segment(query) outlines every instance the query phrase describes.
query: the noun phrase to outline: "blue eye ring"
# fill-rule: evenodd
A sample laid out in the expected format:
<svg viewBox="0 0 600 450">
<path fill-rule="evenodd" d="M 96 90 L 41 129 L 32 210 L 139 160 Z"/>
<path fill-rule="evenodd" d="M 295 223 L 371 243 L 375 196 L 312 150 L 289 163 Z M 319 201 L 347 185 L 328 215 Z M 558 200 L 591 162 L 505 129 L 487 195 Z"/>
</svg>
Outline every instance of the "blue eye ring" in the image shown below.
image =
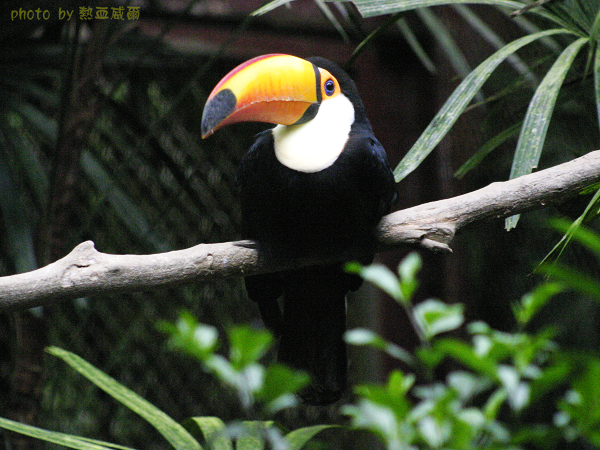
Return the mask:
<svg viewBox="0 0 600 450">
<path fill-rule="evenodd" d="M 332 79 L 328 79 L 324 84 L 324 90 L 326 95 L 329 96 L 333 95 L 335 92 L 335 84 L 333 80 Z"/>
</svg>

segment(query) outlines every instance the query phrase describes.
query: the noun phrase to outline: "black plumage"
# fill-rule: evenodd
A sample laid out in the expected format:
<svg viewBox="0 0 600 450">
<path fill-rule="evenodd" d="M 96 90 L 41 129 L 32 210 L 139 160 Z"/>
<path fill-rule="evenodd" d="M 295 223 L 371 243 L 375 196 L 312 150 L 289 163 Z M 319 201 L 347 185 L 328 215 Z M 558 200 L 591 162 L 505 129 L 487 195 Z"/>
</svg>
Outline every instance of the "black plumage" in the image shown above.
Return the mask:
<svg viewBox="0 0 600 450">
<path fill-rule="evenodd" d="M 355 119 L 343 151 L 331 166 L 313 173 L 296 171 L 281 164 L 275 155 L 273 135 L 271 129 L 259 134 L 254 144 L 243 160 L 238 173 L 238 181 L 241 187 L 242 237 L 259 242 L 261 253 L 267 257 L 284 259 L 335 255 L 344 261 L 357 260 L 366 264 L 372 261 L 376 246 L 375 229 L 382 216 L 388 212 L 395 198 L 395 182 L 384 150 L 374 136 L 355 85 L 347 74 L 331 62 L 322 58 L 310 58 L 312 63 L 329 71 L 339 82 L 342 92 L 353 104 Z M 337 400 L 346 386 L 347 359 L 343 336 L 346 326 L 346 308 L 345 297 L 348 291 L 357 289 L 362 282 L 358 277 L 344 272 L 342 262 L 278 273 L 245 277 L 246 286 L 250 298 L 258 303 L 265 324 L 281 337 L 278 353 L 279 361 L 306 371 L 312 376 L 313 382 L 302 394 L 307 403 L 324 404 Z M 279 296 L 283 298 L 281 311 L 278 301 Z"/>
</svg>

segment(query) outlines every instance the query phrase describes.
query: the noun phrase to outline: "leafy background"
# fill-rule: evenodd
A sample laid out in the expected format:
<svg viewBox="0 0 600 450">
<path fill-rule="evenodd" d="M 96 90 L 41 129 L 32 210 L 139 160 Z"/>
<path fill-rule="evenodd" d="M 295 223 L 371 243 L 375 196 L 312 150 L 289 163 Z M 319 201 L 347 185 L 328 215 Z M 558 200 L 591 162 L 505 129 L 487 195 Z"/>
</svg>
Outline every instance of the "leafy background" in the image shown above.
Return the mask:
<svg viewBox="0 0 600 450">
<path fill-rule="evenodd" d="M 407 152 L 420 158 L 438 148 L 399 183 L 400 208 L 458 194 L 514 175 L 515 146 L 536 89 L 547 74 L 561 70 L 567 78 L 557 86 L 557 101 L 540 116 L 551 126 L 535 151 L 542 168 L 598 148 L 597 87 L 598 4 L 594 1 L 555 1 L 511 19 L 507 13 L 525 4 L 514 2 L 489 2 L 511 7 L 449 5 L 412 9 L 441 2 L 357 1 L 353 3 L 303 0 L 268 2 L 262 15 L 251 15 L 264 1 L 154 1 L 119 4 L 140 7 L 139 20 L 57 21 L 58 8 L 78 11 L 79 6 L 116 6 L 109 1 L 5 1 L 0 8 L 0 99 L 0 275 L 16 273 L 42 266 L 60 257 L 82 240 L 92 239 L 100 251 L 112 253 L 148 253 L 236 239 L 239 219 L 234 170 L 260 125 L 243 125 L 224 129 L 205 142 L 198 137 L 204 99 L 221 76 L 239 62 L 261 53 L 282 52 L 305 56 L 319 54 L 349 65 L 359 86 L 376 133 L 395 167 Z M 154 432 L 43 352 L 44 346 L 55 345 L 77 353 L 177 419 L 214 414 L 226 420 L 240 413 L 229 393 L 186 358 L 168 351 L 154 324 L 161 319 L 172 320 L 181 307 L 222 329 L 239 322 L 259 323 L 254 305 L 245 300 L 240 280 L 227 280 L 159 291 L 83 298 L 25 312 L 0 314 L 0 393 L 0 416 L 40 423 L 45 427 L 145 448 L 156 445 Z M 466 315 L 480 318 L 501 329 L 514 325 L 509 303 L 535 285 L 532 269 L 553 247 L 559 236 L 545 226 L 548 215 L 559 213 L 574 219 L 580 216 L 590 198 L 582 198 L 555 210 L 527 214 L 509 234 L 500 221 L 473 226 L 455 240 L 453 256 L 425 254 L 418 298 L 434 296 L 467 304 Z M 556 27 L 571 31 L 533 40 L 494 69 L 469 106 L 445 136 L 418 138 L 458 85 L 485 59 L 515 39 Z M 561 327 L 563 341 L 579 347 L 598 348 L 598 305 L 563 294 L 545 310 L 545 318 Z M 409 349 L 418 342 L 404 316 L 367 287 L 350 303 L 351 323 L 379 328 L 387 338 Z M 354 356 L 352 373 L 355 381 L 380 377 L 398 363 L 371 353 Z M 570 247 L 562 256 L 570 264 L 597 274 L 597 260 Z M 11 20 L 12 10 L 49 9 L 51 20 Z M 559 56 L 579 38 L 587 39 L 570 61 Z M 289 426 L 313 422 L 315 417 L 300 416 L 285 418 Z M 394 266 L 404 252 L 382 255 L 382 261 Z M 453 175 L 467 162 L 474 170 Z M 11 440 L 26 446 L 32 442 L 12 436 Z M 376 16 L 365 20 L 358 11 Z"/>
</svg>

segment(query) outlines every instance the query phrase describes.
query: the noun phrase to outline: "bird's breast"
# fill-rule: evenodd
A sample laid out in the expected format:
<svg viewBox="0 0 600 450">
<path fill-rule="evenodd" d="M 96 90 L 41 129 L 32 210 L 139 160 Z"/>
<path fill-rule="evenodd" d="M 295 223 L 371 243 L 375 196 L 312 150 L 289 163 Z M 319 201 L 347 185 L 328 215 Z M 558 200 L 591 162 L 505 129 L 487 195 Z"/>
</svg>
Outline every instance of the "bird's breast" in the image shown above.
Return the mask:
<svg viewBox="0 0 600 450">
<path fill-rule="evenodd" d="M 351 128 L 355 118 L 353 105 L 348 98 L 341 94 L 334 98 L 325 100 L 321 103 L 316 117 L 305 123 L 298 125 L 279 125 L 272 129 L 275 154 L 279 162 L 290 169 L 305 173 L 315 173 L 330 167 L 338 158 L 343 151 L 350 134 Z"/>
</svg>

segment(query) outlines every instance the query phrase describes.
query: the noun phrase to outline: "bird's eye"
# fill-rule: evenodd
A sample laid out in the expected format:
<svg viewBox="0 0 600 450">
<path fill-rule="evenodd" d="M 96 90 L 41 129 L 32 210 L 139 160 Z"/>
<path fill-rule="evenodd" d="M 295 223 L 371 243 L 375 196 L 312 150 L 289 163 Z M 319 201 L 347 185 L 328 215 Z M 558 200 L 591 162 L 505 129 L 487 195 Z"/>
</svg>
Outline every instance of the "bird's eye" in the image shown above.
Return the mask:
<svg viewBox="0 0 600 450">
<path fill-rule="evenodd" d="M 335 84 L 333 80 L 332 79 L 328 79 L 325 83 L 324 86 L 325 94 L 328 96 L 330 96 L 334 94 L 335 90 Z"/>
</svg>

